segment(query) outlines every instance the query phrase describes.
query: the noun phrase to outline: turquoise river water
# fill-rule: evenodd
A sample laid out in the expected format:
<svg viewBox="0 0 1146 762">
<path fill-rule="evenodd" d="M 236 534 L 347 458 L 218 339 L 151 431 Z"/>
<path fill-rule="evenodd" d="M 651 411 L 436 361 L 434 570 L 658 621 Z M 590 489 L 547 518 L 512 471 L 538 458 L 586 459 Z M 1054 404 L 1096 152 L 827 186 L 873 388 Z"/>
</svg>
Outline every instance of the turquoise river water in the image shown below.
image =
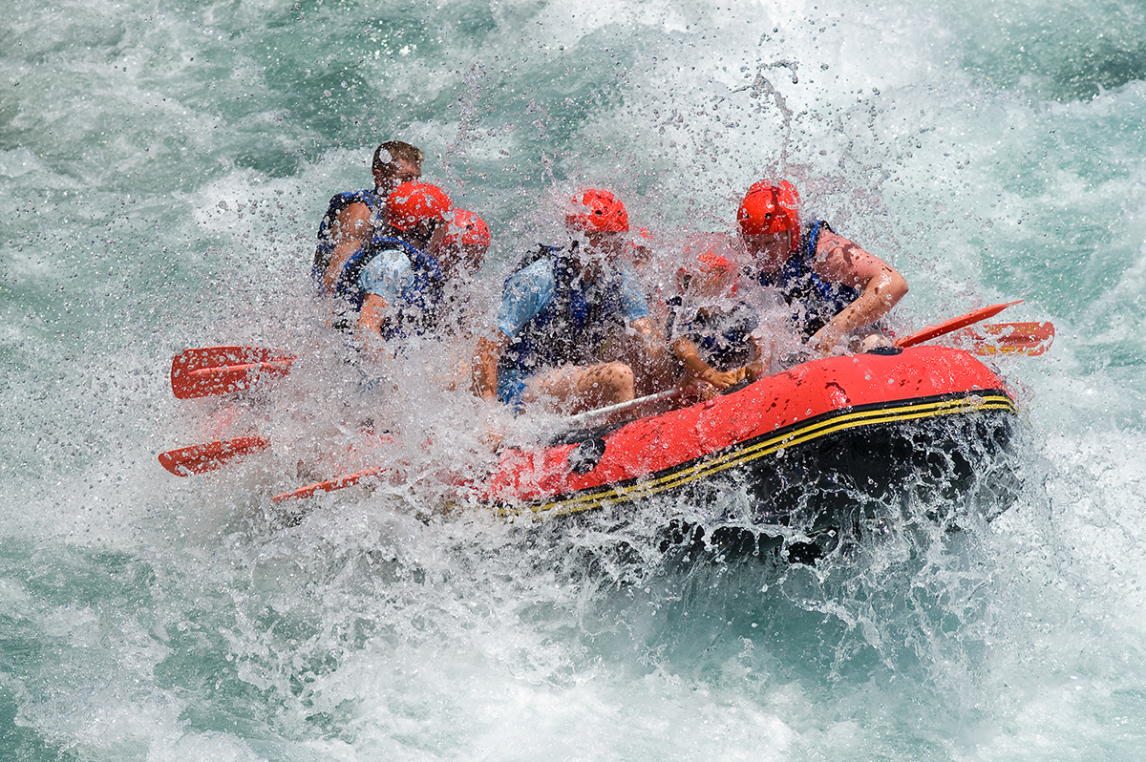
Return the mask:
<svg viewBox="0 0 1146 762">
<path fill-rule="evenodd" d="M 1146 759 L 1146 129 L 1146 8 L 1140 0 L 905 0 L 497 1 L 72 0 L 36 5 L 0 3 L 0 542 L 0 759 L 7 761 L 724 760 L 1053 761 Z M 306 481 L 289 464 L 347 435 L 340 423 L 381 410 L 437 433 L 403 459 L 466 468 L 475 457 L 477 403 L 422 382 L 433 366 L 400 368 L 395 392 L 371 398 L 319 363 L 301 366 L 262 423 L 286 448 L 209 477 L 174 478 L 156 463 L 159 452 L 207 439 L 222 410 L 170 395 L 170 358 L 186 347 L 249 343 L 320 355 L 324 332 L 306 280 L 318 222 L 333 192 L 367 186 L 370 151 L 392 137 L 423 147 L 426 176 L 490 222 L 495 242 L 473 295 L 488 302 L 522 250 L 560 234 L 553 204 L 579 185 L 608 185 L 627 199 L 633 224 L 659 231 L 729 230 L 741 194 L 757 178 L 787 174 L 834 227 L 896 265 L 912 286 L 896 313 L 906 327 L 921 327 L 986 304 L 1023 299 L 1004 319 L 1054 321 L 1058 337 L 1047 355 L 998 361 L 1022 408 L 1023 491 L 998 520 L 949 537 L 898 530 L 818 566 L 767 567 L 751 558 L 672 563 L 635 523 L 621 537 L 599 528 L 507 525 L 478 510 L 450 513 L 433 480 L 337 493 L 288 511 L 269 498 Z"/>
</svg>

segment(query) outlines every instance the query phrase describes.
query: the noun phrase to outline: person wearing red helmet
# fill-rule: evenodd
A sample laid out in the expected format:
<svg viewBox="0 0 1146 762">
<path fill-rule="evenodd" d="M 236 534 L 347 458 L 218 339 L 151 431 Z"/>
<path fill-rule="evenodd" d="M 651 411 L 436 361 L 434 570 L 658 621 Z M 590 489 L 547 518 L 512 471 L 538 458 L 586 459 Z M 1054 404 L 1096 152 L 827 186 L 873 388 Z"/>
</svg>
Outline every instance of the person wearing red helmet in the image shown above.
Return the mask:
<svg viewBox="0 0 1146 762">
<path fill-rule="evenodd" d="M 438 331 L 460 341 L 456 346 L 460 354 L 472 359 L 473 354 L 471 342 L 476 340 L 472 331 L 475 316 L 474 295 L 471 278 L 481 267 L 492 240 L 489 227 L 479 215 L 469 210 L 453 209 L 446 216 L 447 223 L 445 235 L 435 255 L 446 281 Z M 471 372 L 468 362 L 458 362 L 457 374 L 464 389 Z"/>
<path fill-rule="evenodd" d="M 471 275 L 480 269 L 492 240 L 487 224 L 479 215 L 471 211 L 462 209 L 454 209 L 447 219 L 448 226 L 437 256 L 439 263 L 444 270 L 452 272 L 457 269 L 464 271 L 466 275 Z"/>
<path fill-rule="evenodd" d="M 378 146 L 373 155 L 372 170 L 374 181 L 373 189 L 339 193 L 332 198 L 318 230 L 318 243 L 312 268 L 312 276 L 320 293 L 330 296 L 336 296 L 336 282 L 346 263 L 375 237 L 383 234 L 385 199 L 397 186 L 420 178 L 423 153 L 417 148 L 402 141 L 389 141 Z"/>
<path fill-rule="evenodd" d="M 396 187 L 387 198 L 382 235 L 376 237 L 346 263 L 336 282 L 336 292 L 358 309 L 357 336 L 367 350 L 378 352 L 385 341 L 414 334 L 423 335 L 436 328 L 443 299 L 443 289 L 448 276 L 439 265 L 435 255 L 446 233 L 446 219 L 451 207 L 448 197 L 436 186 L 418 182 L 407 182 Z"/>
<path fill-rule="evenodd" d="M 574 240 L 565 248 L 542 246 L 506 280 L 494 334 L 480 338 L 474 373 L 475 392 L 486 400 L 497 399 L 516 408 L 540 403 L 570 414 L 635 398 L 637 388 L 660 380 L 668 366 L 668 354 L 636 278 L 621 257 L 629 229 L 628 214 L 621 200 L 607 190 L 589 189 L 580 192 L 572 199 L 564 222 Z M 632 344 L 611 358 L 607 354 L 627 328 L 632 328 Z"/>
<path fill-rule="evenodd" d="M 671 349 L 684 368 L 687 381 L 699 382 L 704 397 L 744 381 L 753 381 L 765 375 L 770 353 L 765 351 L 762 323 L 766 310 L 757 287 L 749 280 L 741 277 L 740 269 L 726 240 L 706 249 L 690 263 L 680 269 L 677 278 L 679 295 L 670 300 L 669 335 Z"/>
<path fill-rule="evenodd" d="M 738 208 L 737 217 L 741 240 L 760 284 L 776 288 L 787 303 L 797 310 L 794 317 L 798 329 L 814 352 L 824 356 L 831 354 L 843 343 L 847 350 L 864 350 L 891 343 L 875 324 L 908 292 L 908 284 L 899 272 L 852 241 L 836 234 L 823 220 L 810 220 L 801 227 L 799 194 L 793 185 L 785 180 L 775 184 L 765 180 L 751 186 Z"/>
</svg>

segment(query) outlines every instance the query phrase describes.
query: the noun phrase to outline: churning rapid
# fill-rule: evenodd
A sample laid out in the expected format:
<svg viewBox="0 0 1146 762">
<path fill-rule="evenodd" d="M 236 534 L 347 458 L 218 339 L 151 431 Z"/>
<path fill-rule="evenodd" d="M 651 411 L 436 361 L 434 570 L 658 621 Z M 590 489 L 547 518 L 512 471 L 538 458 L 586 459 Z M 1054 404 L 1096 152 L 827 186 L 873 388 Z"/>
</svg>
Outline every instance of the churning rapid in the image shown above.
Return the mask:
<svg viewBox="0 0 1146 762">
<path fill-rule="evenodd" d="M 5 3 L 0 38 L 0 298 L 5 318 L 0 338 L 0 759 L 9 760 L 819 760 L 1129 760 L 1146 747 L 1146 529 L 1146 395 L 1142 392 L 1146 318 L 1146 10 L 1134 0 L 940 3 L 779 0 L 768 2 L 465 0 L 450 3 L 234 2 L 64 0 L 61 4 Z M 322 317 L 307 284 L 317 226 L 332 193 L 368 185 L 370 152 L 383 140 L 405 139 L 426 151 L 425 177 L 489 221 L 494 243 L 471 299 L 491 306 L 510 265 L 537 242 L 560 243 L 555 204 L 580 185 L 607 186 L 626 198 L 632 225 L 659 231 L 729 231 L 742 192 L 760 177 L 790 177 L 819 216 L 903 273 L 912 289 L 894 313 L 909 331 L 987 304 L 1023 299 L 1004 319 L 1053 321 L 1058 336 L 1049 354 L 998 359 L 1022 415 L 1020 494 L 1004 515 L 951 533 L 924 519 L 937 506 L 905 499 L 906 515 L 817 564 L 768 565 L 752 554 L 667 550 L 654 538 L 671 504 L 622 524 L 501 522 L 485 511 L 453 511 L 430 479 L 334 493 L 285 511 L 268 498 L 303 484 L 292 463 L 345 434 L 341 425 L 380 413 L 424 426 L 432 443 L 400 453 L 407 463 L 463 468 L 479 448 L 475 401 L 429 390 L 423 367 L 407 364 L 376 397 L 355 396 L 355 379 L 313 363 L 292 376 L 291 393 L 260 422 L 293 448 L 206 477 L 174 478 L 155 461 L 161 451 L 211 438 L 212 402 L 173 400 L 167 375 L 173 355 L 188 347 L 237 344 L 321 355 Z"/>
</svg>

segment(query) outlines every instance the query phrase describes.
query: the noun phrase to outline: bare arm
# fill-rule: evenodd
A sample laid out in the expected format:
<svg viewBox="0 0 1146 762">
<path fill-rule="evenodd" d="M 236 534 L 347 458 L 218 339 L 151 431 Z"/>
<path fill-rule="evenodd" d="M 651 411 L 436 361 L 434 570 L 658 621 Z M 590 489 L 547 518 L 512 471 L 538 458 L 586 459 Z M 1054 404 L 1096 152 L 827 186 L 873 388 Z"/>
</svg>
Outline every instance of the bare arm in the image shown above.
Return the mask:
<svg viewBox="0 0 1146 762">
<path fill-rule="evenodd" d="M 754 349 L 754 361 L 744 366 L 726 371 L 721 371 L 713 368 L 701 358 L 694 343 L 688 339 L 683 337 L 677 339 L 672 346 L 672 351 L 685 367 L 688 373 L 694 378 L 705 382 L 718 389 L 725 389 L 746 380 L 753 381 L 764 375 L 766 366 L 761 360 L 762 349 L 758 340 L 754 338 L 750 339 Z"/>
<path fill-rule="evenodd" d="M 630 324 L 633 329 L 644 341 L 648 352 L 654 357 L 654 361 L 667 362 L 666 344 L 662 334 L 656 323 L 649 317 L 634 319 Z"/>
<path fill-rule="evenodd" d="M 810 343 L 819 353 L 828 354 L 848 332 L 872 323 L 884 316 L 908 292 L 908 284 L 901 274 L 889 265 L 849 240 L 825 230 L 818 243 L 813 268 L 817 275 L 832 283 L 839 283 L 861 290 L 860 296 L 813 336 Z"/>
<path fill-rule="evenodd" d="M 630 325 L 641 341 L 641 352 L 631 359 L 630 365 L 636 373 L 637 385 L 637 392 L 642 395 L 648 394 L 660 389 L 666 388 L 672 384 L 675 371 L 673 356 L 658 324 L 650 316 L 633 320 Z"/>
<path fill-rule="evenodd" d="M 750 341 L 753 347 L 753 361 L 744 367 L 744 378 L 750 381 L 755 381 L 767 375 L 767 371 L 773 359 L 774 349 L 773 345 L 765 346 L 762 340 L 755 336 L 751 336 Z"/>
<path fill-rule="evenodd" d="M 500 359 L 508 345 L 510 338 L 503 333 L 497 331 L 495 340 L 482 336 L 478 340 L 473 366 L 473 388 L 476 395 L 485 400 L 495 400 L 497 395 L 497 370 Z"/>
<path fill-rule="evenodd" d="M 368 293 L 365 298 L 359 314 L 356 331 L 357 337 L 367 354 L 375 359 L 380 359 L 387 356 L 384 343 L 381 334 L 381 326 L 385 315 L 386 301 L 381 297 L 372 293 Z"/>
<path fill-rule="evenodd" d="M 747 368 L 741 368 L 728 371 L 719 371 L 713 368 L 701 358 L 694 343 L 689 339 L 682 337 L 673 342 L 672 351 L 685 367 L 689 375 L 696 379 L 707 383 L 718 389 L 724 389 L 734 385 L 745 379 Z"/>
<path fill-rule="evenodd" d="M 331 226 L 330 235 L 334 243 L 331 259 L 323 275 L 323 291 L 328 294 L 333 294 L 338 277 L 346 263 L 355 252 L 367 244 L 371 237 L 371 210 L 365 203 L 357 202 L 348 205 L 339 212 Z"/>
</svg>

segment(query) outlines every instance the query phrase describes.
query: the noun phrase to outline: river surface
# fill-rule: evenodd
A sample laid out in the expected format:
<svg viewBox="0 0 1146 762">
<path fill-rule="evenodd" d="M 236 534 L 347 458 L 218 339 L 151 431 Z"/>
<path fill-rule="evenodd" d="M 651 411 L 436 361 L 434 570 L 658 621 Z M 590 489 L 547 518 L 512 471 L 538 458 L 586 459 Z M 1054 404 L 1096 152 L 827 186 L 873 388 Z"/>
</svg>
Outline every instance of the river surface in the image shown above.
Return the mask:
<svg viewBox="0 0 1146 762">
<path fill-rule="evenodd" d="M 1133 760 L 1146 749 L 1146 248 L 1146 9 L 1139 0 L 799 1 L 330 2 L 146 0 L 0 3 L 0 683 L 0 759 L 89 761 L 642 760 Z M 580 185 L 608 186 L 626 199 L 632 224 L 655 231 L 728 231 L 743 190 L 762 177 L 792 177 L 810 209 L 902 271 L 912 286 L 896 318 L 910 330 L 989 304 L 1024 299 L 998 319 L 1053 321 L 1058 335 L 1050 353 L 997 362 L 1021 405 L 1023 489 L 1002 517 L 954 535 L 897 529 L 820 565 L 771 567 L 752 558 L 669 559 L 638 521 L 622 529 L 508 525 L 477 509 L 451 512 L 439 478 L 341 492 L 286 510 L 269 500 L 314 476 L 296 465 L 353 436 L 354 422 L 377 414 L 425 427 L 428 443 L 397 448 L 410 469 L 473 468 L 480 450 L 477 402 L 434 391 L 435 352 L 416 354 L 373 392 L 337 363 L 303 362 L 270 408 L 174 400 L 167 377 L 172 356 L 187 347 L 238 344 L 283 347 L 313 360 L 330 340 L 307 285 L 316 227 L 333 192 L 367 186 L 373 147 L 395 137 L 423 148 L 425 176 L 489 222 L 495 242 L 472 293 L 475 310 L 485 313 L 511 264 L 538 241 L 560 242 L 558 204 Z M 282 446 L 212 477 L 174 478 L 156 463 L 158 453 L 258 424 Z"/>
</svg>

